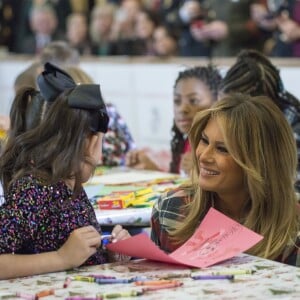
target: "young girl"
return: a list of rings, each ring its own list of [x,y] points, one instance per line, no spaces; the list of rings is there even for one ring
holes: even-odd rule
[[[299,215],[299,206],[293,186],[296,174],[297,158],[296,146],[291,129],[278,107],[266,97],[254,97],[233,94],[218,102],[209,109],[198,113],[195,118],[189,134],[194,161],[191,185],[187,185],[164,196],[155,204],[151,218],[152,228],[151,237],[160,248],[168,252],[172,252],[190,238],[211,206],[252,230],[264,236],[263,240],[248,251],[249,254],[299,266],[300,262],[299,255],[300,240],[297,236],[300,230]]]
[[[194,67],[180,72],[175,82],[173,97],[173,103],[174,123],[172,130],[171,151],[169,161],[171,160],[169,168],[161,168],[162,162],[157,159],[159,158],[150,158],[154,155],[151,152],[143,150],[132,151],[128,153],[126,162],[128,166],[135,168],[169,171],[173,173],[180,173],[181,170],[188,175],[190,171],[192,162],[190,148],[187,136],[189,130],[193,119],[197,111],[210,107],[217,100],[218,87],[221,81],[221,77],[218,71],[212,66],[206,67]]]
[[[101,229],[98,223],[93,209],[82,186],[91,176],[101,154],[102,136],[107,130],[108,118],[98,85],[80,85],[66,91],[55,100],[46,112],[42,122],[36,127],[16,137],[15,142],[6,146],[3,154],[0,159],[0,174],[5,194],[5,201],[0,211],[0,279],[4,279],[64,270],[86,264],[99,264],[107,261],[106,253],[100,248],[101,242]],[[128,232],[118,225],[112,231],[113,239],[118,240],[129,237]]]

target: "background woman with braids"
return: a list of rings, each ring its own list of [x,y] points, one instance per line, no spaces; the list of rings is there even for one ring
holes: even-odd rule
[[[193,67],[180,72],[179,73],[174,86],[173,101],[174,123],[172,129],[171,151],[169,160],[170,162],[169,168],[162,169],[159,159],[150,150],[140,150],[132,151],[127,154],[126,164],[131,167],[142,169],[150,169],[168,171],[175,173],[182,171],[187,174],[190,172],[192,162],[189,143],[187,138],[187,134],[191,126],[194,117],[197,111],[210,107],[216,101],[218,89],[221,79],[221,77],[217,69],[211,66],[206,67]]]
[[[220,88],[220,95],[227,94],[234,92],[239,92],[248,94],[252,96],[259,96],[263,95],[267,96],[278,106],[285,116],[289,124],[291,125],[297,145],[298,157],[298,167],[296,184],[295,186],[297,191],[300,192],[300,101],[293,95],[285,90],[279,71],[266,56],[261,53],[254,50],[243,50],[237,57],[237,61],[228,71],[222,81]]]

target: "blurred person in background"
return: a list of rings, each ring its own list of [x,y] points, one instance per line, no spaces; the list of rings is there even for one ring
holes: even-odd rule
[[[155,55],[160,57],[163,58],[175,56],[179,55],[178,54],[178,33],[174,30],[168,25],[167,24],[163,25],[164,24],[157,26],[153,34],[153,46]]]
[[[197,41],[209,45],[211,57],[226,56],[234,56],[239,53],[239,51],[245,48],[255,48],[261,51],[264,40],[260,29],[252,18],[251,13],[251,6],[258,1],[254,0],[238,0],[240,1],[224,0],[222,2],[215,0],[208,0],[204,1],[198,1],[200,4],[202,18],[199,19],[196,23],[192,22],[191,25],[190,30],[192,37]],[[191,19],[191,12],[183,9],[190,0],[184,2],[184,4],[180,11],[180,15],[181,19],[189,17]]]
[[[80,54],[81,55],[87,55],[91,54],[91,48],[89,36],[88,31],[88,21],[86,15],[82,13],[73,13],[67,17],[66,28],[66,38],[71,47],[75,48]]]
[[[55,10],[51,6],[47,5],[37,6],[32,7],[30,14],[30,25],[31,33],[27,36],[23,37],[23,39],[20,43],[20,47],[19,52],[27,54],[39,54],[45,46],[51,42],[51,41],[64,38],[63,33],[58,31],[58,25],[57,16]]]
[[[144,9],[137,13],[135,26],[135,30],[136,38],[134,42],[135,54],[138,55],[142,55],[146,56],[149,55],[153,55],[155,54],[153,42],[153,36],[155,29],[157,26],[159,22],[157,15],[153,12],[149,10]]]
[[[23,0],[2,0],[0,3],[0,50],[6,52],[14,52],[16,48],[17,37],[17,33],[19,29],[20,9],[20,3]]]
[[[126,162],[127,166],[138,169],[144,169],[166,171],[189,176],[192,165],[192,160],[190,144],[187,136],[195,115],[199,111],[210,107],[217,99],[219,85],[221,81],[221,77],[217,69],[211,66],[205,67],[193,67],[179,72],[177,79],[175,81],[173,92],[173,108],[174,122],[172,128],[172,138],[170,142],[170,153],[156,153],[149,148],[130,151],[126,157]]]
[[[123,0],[120,5],[116,12],[112,32],[112,38],[116,43],[117,51],[117,55],[136,55],[135,43],[136,39],[136,34],[135,29],[136,19],[138,14],[143,8],[142,3],[138,0]]]
[[[254,18],[259,27],[271,33],[272,35],[266,44],[264,52],[268,55],[279,57],[300,57],[300,2],[296,0],[281,0],[277,1],[267,1],[263,4],[256,5],[253,12]]]
[[[91,13],[91,17],[90,26],[89,30],[91,39],[92,47],[92,54],[101,56],[114,55],[118,54],[117,52],[115,40],[113,39],[112,34],[113,26],[115,17],[115,13],[116,7],[111,4],[106,4],[102,5],[95,5]]]
[[[203,26],[204,12],[203,8],[199,0],[187,0],[187,1],[183,1],[178,11],[178,20],[180,32],[179,49],[180,56],[209,56],[211,51],[210,46],[210,41],[207,39],[203,39],[201,40],[195,37],[193,33],[193,28],[195,27],[199,28]]]

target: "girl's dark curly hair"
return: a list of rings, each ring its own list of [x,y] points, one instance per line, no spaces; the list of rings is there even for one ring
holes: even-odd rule
[[[219,86],[222,78],[218,70],[214,66],[210,65],[206,67],[201,67],[199,66],[190,68],[183,71],[179,72],[177,79],[175,81],[174,88],[177,86],[178,82],[185,79],[194,78],[198,79],[202,82],[207,85],[208,88],[211,92],[214,100],[218,99],[217,98]],[[170,172],[175,173],[179,173],[179,166],[182,154],[184,149],[185,139],[183,134],[179,131],[177,127],[174,122],[172,129],[171,149],[172,157],[170,165]]]

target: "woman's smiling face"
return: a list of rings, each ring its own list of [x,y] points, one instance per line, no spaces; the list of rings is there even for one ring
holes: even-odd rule
[[[235,161],[228,151],[224,142],[224,138],[218,120],[214,118],[210,119],[202,133],[201,138],[196,150],[199,167],[199,185],[203,190],[215,192],[221,196],[222,194],[231,195],[236,195],[245,192],[244,175],[243,170]]]

